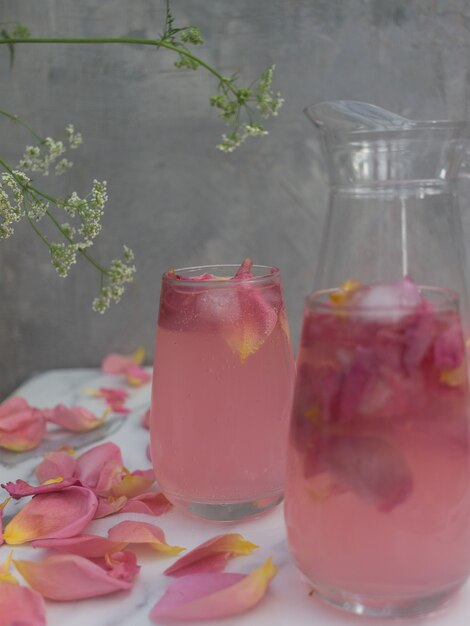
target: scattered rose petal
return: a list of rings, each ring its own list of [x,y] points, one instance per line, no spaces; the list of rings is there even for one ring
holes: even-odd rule
[[[126,581],[131,582],[141,569],[137,562],[137,558],[134,552],[127,550],[105,555],[103,561],[103,566],[110,571],[110,576]],[[96,562],[100,564],[101,559]]]
[[[74,477],[76,468],[76,461],[71,454],[61,450],[62,451],[54,451],[46,454],[43,461],[37,466],[35,472],[38,480],[42,483],[61,476],[64,480]]]
[[[145,544],[149,545],[156,551],[172,554],[177,554],[186,548],[175,546],[171,546],[166,543],[165,536],[161,528],[157,526],[144,522],[134,521],[123,521],[108,530],[108,537],[111,541],[118,542],[124,542],[128,544]]]
[[[148,514],[155,516],[159,516],[167,512],[172,506],[172,505],[164,495],[162,492],[150,492],[148,493],[143,493],[128,500],[122,510],[124,512],[131,512]]]
[[[101,367],[103,373],[112,374],[121,374],[125,373],[128,367],[135,365],[140,365],[144,362],[145,354],[145,350],[141,347],[136,350],[132,355],[124,355],[113,353],[108,354],[103,360]]]
[[[100,387],[99,389],[94,389],[90,388],[85,391],[93,397],[98,397],[103,398],[111,411],[117,413],[127,414],[131,411],[124,404],[129,394],[126,390],[119,388]]]
[[[111,488],[111,495],[116,497],[123,496],[130,498],[134,497],[146,492],[150,486],[154,483],[155,478],[153,470],[144,471],[140,470],[137,470],[131,473],[127,472],[120,481],[115,483]]]
[[[70,537],[80,533],[92,519],[98,506],[97,498],[91,490],[81,486],[71,486],[59,492],[36,495],[15,516],[6,527],[3,535],[5,542],[11,545],[16,545],[37,539],[48,538],[61,538]]]
[[[46,610],[44,601],[40,594],[24,586],[19,585],[10,581],[0,580],[0,626],[46,626]]]
[[[74,432],[85,432],[94,429],[103,423],[107,415],[106,411],[101,417],[97,417],[94,413],[85,408],[80,406],[68,407],[62,404],[59,404],[53,408],[44,410],[45,419],[50,422],[55,424],[67,430]]]
[[[76,474],[82,483],[94,490],[99,482],[103,468],[109,461],[113,461],[122,466],[122,457],[120,448],[115,444],[111,442],[107,442],[94,447],[83,454],[76,461],[77,465]]]
[[[15,499],[19,499],[23,497],[36,495],[43,493],[49,493],[61,491],[73,485],[80,485],[80,481],[76,479],[63,479],[61,476],[56,479],[52,479],[38,486],[33,486],[22,480],[18,480],[14,483],[11,482],[0,485]]]
[[[112,515],[123,510],[127,502],[127,498],[124,496],[116,498],[112,496],[106,498],[102,497],[98,497],[98,507],[94,515],[94,519],[98,519]]]
[[[38,446],[43,438],[45,431],[45,420],[42,412],[30,406],[23,398],[18,397],[14,397],[0,404],[0,447],[16,452],[30,450]]]
[[[185,576],[172,583],[162,597],[153,608],[150,615],[151,619],[156,622],[160,619],[167,619],[187,621],[196,620],[204,620],[238,614],[246,611],[254,606],[261,600],[277,570],[269,558],[265,564],[254,570],[249,575],[226,573],[204,573]]]
[[[177,577],[202,572],[211,572],[220,571],[224,569],[229,558],[241,555],[248,555],[259,546],[248,541],[241,535],[237,533],[231,533],[217,536],[205,542],[189,552],[164,571],[164,574]]]
[[[127,471],[122,464],[115,460],[109,460],[103,466],[97,483],[94,488],[95,493],[100,496],[105,497],[113,495],[112,490],[114,486],[120,483],[126,474]]]
[[[33,541],[32,546],[36,548],[47,548],[80,556],[87,558],[97,558],[123,550],[128,545],[124,542],[113,542],[106,538],[95,535],[87,534],[82,534],[74,537],[55,539],[44,539]]]
[[[144,428],[149,429],[150,429],[150,423],[151,409],[149,408],[143,415],[141,419],[141,423]]]
[[[151,380],[151,374],[139,365],[132,365],[127,368],[125,372],[126,380],[129,385],[133,387],[139,387],[147,383]]]
[[[12,561],[13,554],[13,550],[11,550],[5,562],[0,565],[0,581],[6,581],[14,584],[18,584],[17,578],[10,573],[10,568]],[[1,618],[1,612],[0,615]]]
[[[49,557],[40,562],[24,561],[14,561],[16,568],[30,586],[46,598],[58,601],[69,601],[105,595],[120,590],[128,590],[133,586],[131,581],[113,576],[113,571],[107,571],[95,563],[80,556],[71,554],[62,554]]]
[[[3,511],[6,506],[11,499],[12,498],[8,497],[4,501],[0,503],[0,546],[3,545],[4,541],[3,536]]]

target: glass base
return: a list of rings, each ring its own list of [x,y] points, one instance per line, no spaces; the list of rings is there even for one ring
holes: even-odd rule
[[[323,601],[330,605],[343,611],[369,617],[386,618],[399,618],[412,617],[432,612],[443,606],[460,588],[463,583],[458,583],[429,595],[417,596],[401,596],[394,597],[366,596],[332,588],[327,588],[314,584],[314,590]]]
[[[211,503],[192,502],[176,497],[171,494],[164,493],[170,502],[190,515],[212,521],[223,522],[231,522],[259,516],[269,511],[282,502],[284,494],[280,493],[269,497],[251,501]]]

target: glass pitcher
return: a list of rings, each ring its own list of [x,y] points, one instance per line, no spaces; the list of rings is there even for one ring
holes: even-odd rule
[[[321,249],[314,292],[306,300],[289,441],[285,508],[289,545],[299,568],[322,598],[339,608],[365,615],[402,617],[431,611],[448,599],[466,580],[470,572],[470,457],[469,392],[466,347],[467,284],[461,224],[455,184],[465,146],[466,122],[414,122],[361,102],[338,102],[309,106],[306,113],[321,131],[331,182],[331,202]]]

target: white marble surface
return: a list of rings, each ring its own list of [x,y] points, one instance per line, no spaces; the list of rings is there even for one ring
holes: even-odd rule
[[[258,606],[244,615],[209,622],[213,626],[347,626],[375,626],[386,623],[382,620],[367,619],[342,613],[325,605],[314,596],[310,596],[308,587],[303,583],[290,557],[285,540],[281,506],[275,511],[257,520],[234,524],[215,524],[191,519],[175,511],[158,518],[137,514],[121,514],[93,522],[89,528],[90,532],[102,534],[111,526],[124,519],[139,519],[156,523],[162,527],[170,543],[191,548],[214,535],[224,532],[240,532],[261,547],[252,556],[233,559],[227,571],[248,572],[271,555],[279,570],[266,596]],[[74,603],[59,603],[47,602],[47,626],[147,626],[151,624],[148,616],[151,608],[171,581],[161,573],[173,560],[143,549],[137,552],[142,569],[132,591]],[[104,376],[95,370],[77,369],[50,371],[31,379],[17,391],[32,403],[41,407],[63,402],[69,404],[80,403],[100,411],[100,401],[87,397],[83,391],[84,387],[116,386],[116,379]],[[122,422],[118,421],[100,434],[122,447],[125,464],[131,469],[144,469],[150,464],[145,456],[149,433],[140,426],[140,418],[149,403],[150,385],[133,392],[127,404],[133,411]],[[468,585],[445,607],[433,615],[412,620],[399,620],[400,625],[467,626],[470,613],[470,585]],[[39,460],[36,452],[13,466],[11,457],[0,457],[0,482],[17,479],[33,480],[33,469]],[[15,551],[16,558],[39,558],[41,551],[19,546]],[[75,448],[93,445],[85,435],[72,441]],[[0,548],[0,562],[6,558],[9,548],[4,546]],[[46,442],[46,447],[61,445],[61,441],[55,438]],[[14,511],[9,504],[7,519]]]

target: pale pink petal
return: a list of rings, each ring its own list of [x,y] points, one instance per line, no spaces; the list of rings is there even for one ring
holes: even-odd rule
[[[106,498],[102,497],[98,497],[98,507],[94,515],[94,519],[98,519],[112,515],[117,513],[123,510],[127,502],[127,498],[124,496],[115,499],[112,495]]]
[[[107,442],[102,444],[98,445],[81,455],[76,461],[77,465],[76,474],[82,483],[93,489],[98,483],[103,468],[108,461],[114,461],[122,465],[122,457],[120,448],[115,444],[111,442]]]
[[[15,414],[15,416],[4,418],[0,423],[0,447],[13,451],[19,452],[33,449],[38,446],[44,436],[45,430],[45,421],[42,412],[37,409],[30,408]],[[18,419],[19,428],[13,429],[13,420]],[[3,429],[4,425],[7,428]]]
[[[10,496],[0,503],[0,546],[3,545],[4,541],[3,536],[3,511],[6,506],[11,499]]]
[[[204,573],[185,576],[173,582],[151,612],[150,617],[155,622],[161,619],[182,620],[182,621],[205,620],[239,614],[244,612],[256,605],[263,597],[268,587],[270,581],[276,573],[277,569],[269,558],[265,564],[253,571],[248,575],[224,573]]]
[[[176,554],[185,549],[177,546],[171,546],[166,543],[165,536],[161,528],[157,526],[144,522],[134,521],[123,521],[108,530],[108,537],[111,541],[118,542],[124,542],[128,544],[147,544],[157,551],[172,554]]]
[[[149,408],[143,415],[141,419],[141,423],[144,428],[149,429],[150,427],[150,421],[151,413],[151,409]]]
[[[62,554],[49,557],[40,562],[24,561],[15,561],[16,568],[30,586],[47,599],[59,601],[69,601],[105,595],[121,590],[129,590],[132,586],[132,582],[115,577],[95,563],[80,556],[68,554]]]
[[[87,534],[82,534],[74,537],[57,539],[44,539],[33,541],[32,546],[36,548],[47,548],[80,556],[87,558],[97,558],[120,551],[128,545],[124,542],[113,542],[106,538],[95,535]]]
[[[59,492],[36,495],[19,511],[6,527],[3,535],[6,542],[11,545],[16,545],[37,539],[48,538],[62,538],[69,537],[79,534],[93,518],[98,505],[96,495],[89,489],[78,486],[72,486]]]
[[[125,369],[126,380],[128,384],[134,387],[139,387],[147,383],[151,380],[152,375],[139,365],[131,365]]]
[[[149,488],[155,481],[155,476],[153,470],[141,471],[143,470],[137,470],[131,473],[127,473],[117,482],[111,487],[111,494],[116,497],[125,496],[131,498],[147,492]]]
[[[131,582],[139,572],[141,568],[137,563],[137,558],[134,552],[127,550],[105,555],[104,559],[98,559],[96,562],[108,570],[111,577]]]
[[[124,512],[131,512],[148,514],[155,516],[159,516],[167,512],[172,506],[162,492],[150,492],[148,493],[143,493],[128,500],[122,510]]]
[[[35,591],[26,587],[6,581],[0,580],[0,626],[46,626],[46,610],[44,601],[41,595]]]
[[[126,471],[122,464],[115,460],[111,459],[104,464],[101,471],[97,482],[94,488],[96,494],[102,497],[107,497],[111,495],[116,496],[122,494],[115,494],[111,491],[115,485],[118,485],[126,474]]]
[[[44,414],[47,421],[51,422],[67,430],[74,432],[85,432],[93,429],[101,425],[106,417],[106,412],[103,416],[98,417],[92,412],[82,406],[68,407],[62,404],[59,404],[53,408],[44,410]]]
[[[133,365],[140,365],[143,363],[145,356],[145,351],[143,348],[139,348],[132,354],[128,355],[124,355],[113,353],[108,354],[103,360],[101,367],[103,373],[112,374],[121,374],[125,373],[126,368]]]
[[[43,493],[49,493],[61,491],[73,485],[80,485],[81,483],[76,479],[71,478],[67,479],[58,478],[37,486],[33,486],[22,480],[18,480],[14,483],[11,482],[0,485],[15,499],[19,499],[23,497],[36,495]]]
[[[76,466],[76,461],[71,454],[61,450],[59,451],[54,451],[46,454],[43,461],[37,466],[35,472],[38,479],[41,483],[60,477],[67,479],[75,476]]]
[[[202,572],[209,572],[220,571],[224,569],[228,559],[232,557],[251,554],[258,546],[248,541],[241,535],[237,533],[232,533],[217,536],[205,542],[189,552],[179,559],[163,573],[169,576],[180,576]]]
[[[5,417],[7,417],[13,413],[29,408],[29,403],[23,398],[19,396],[14,396],[0,403],[0,425]]]

